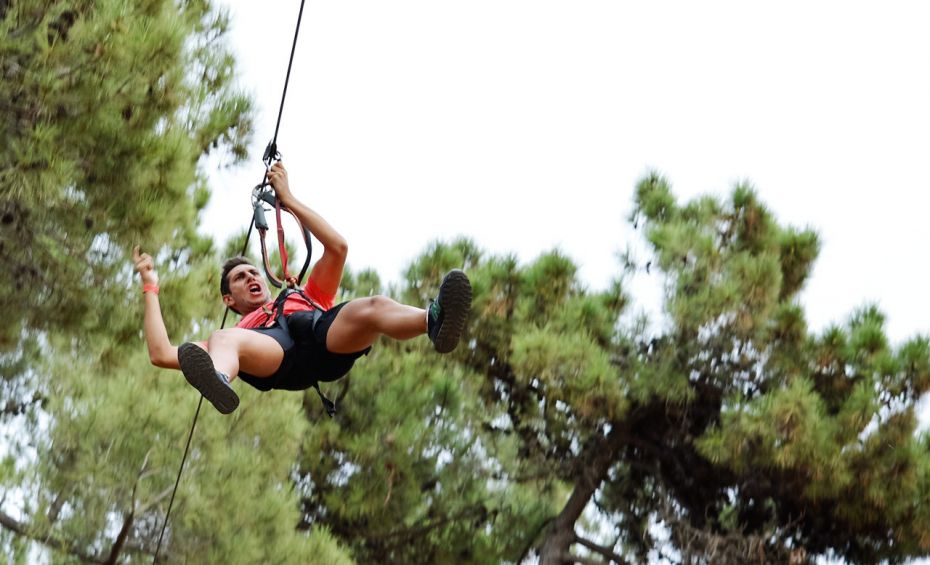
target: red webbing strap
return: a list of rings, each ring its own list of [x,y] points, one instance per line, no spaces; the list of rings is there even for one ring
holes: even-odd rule
[[[282,287],[282,281],[277,278],[271,267],[265,239],[265,235],[267,230],[259,229],[259,238],[261,249],[263,265],[267,276],[269,280],[275,287]]]
[[[285,239],[283,225],[281,215],[281,209],[280,200],[276,198],[275,201],[276,214],[277,230],[279,250],[283,268],[283,280],[289,287],[293,287],[297,284],[294,279],[290,274],[288,270],[288,256],[285,244]]]

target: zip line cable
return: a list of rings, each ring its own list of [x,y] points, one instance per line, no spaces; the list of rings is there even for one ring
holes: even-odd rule
[[[264,182],[272,161],[280,157],[276,144],[285,102],[298,37],[304,8],[305,0],[301,0],[289,61],[273,138],[267,147],[263,156],[265,164],[265,171],[262,182]],[[175,483],[158,540],[152,564],[157,564],[160,550],[186,460],[204,399],[203,395],[201,395],[195,412]],[[255,226],[255,220],[253,216],[242,250],[239,255],[244,255],[247,249],[252,232]],[[220,329],[224,329],[229,312],[228,306],[224,313]]]
[[[298,36],[304,7],[304,0],[301,0],[291,51],[284,85],[274,134],[271,144],[273,150],[276,154],[276,144],[285,102],[296,46]]]

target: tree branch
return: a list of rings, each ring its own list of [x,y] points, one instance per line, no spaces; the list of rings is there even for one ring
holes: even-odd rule
[[[123,525],[112,547],[110,555],[105,562],[105,565],[115,565],[120,554],[123,549],[128,537],[136,515],[131,511],[124,521]]]
[[[458,522],[464,519],[480,516],[488,511],[481,503],[465,509],[457,514],[448,516],[429,522],[417,527],[413,527],[409,529],[402,529],[391,531],[379,536],[375,535],[369,535],[368,538],[374,540],[380,540],[386,542],[387,540],[400,538],[401,542],[409,539],[422,536],[432,530],[448,523]]]
[[[54,525],[57,521],[65,502],[65,494],[63,490],[62,492],[58,493],[50,506],[47,516],[50,525]]]
[[[581,537],[576,534],[574,541],[592,551],[601,555],[611,562],[612,562],[622,565],[629,565],[629,562],[619,555],[613,552],[610,548],[596,544],[595,543]]]
[[[150,500],[139,504],[137,511],[138,514],[144,514],[150,510],[150,509],[158,504],[170,495],[173,490],[173,485],[168,487]]]
[[[574,555],[570,553],[566,553],[562,555],[562,559],[563,563],[575,563],[583,565],[604,565],[604,563],[596,560],[584,557]]]
[[[16,534],[61,552],[69,554],[87,563],[104,564],[105,560],[98,556],[86,552],[80,548],[52,536],[50,532],[36,532],[28,525],[15,519],[11,516],[1,511],[0,512],[0,525]]]
[[[139,483],[146,475],[149,459],[152,449],[149,449],[145,456],[133,486],[131,495],[130,506],[130,510],[124,521],[123,525],[112,546],[110,554],[106,561],[106,565],[115,565],[120,554],[124,548],[128,540],[135,517],[137,512],[142,513],[138,505],[136,500]],[[156,496],[156,500],[161,496]]]
[[[0,411],[5,416],[17,416],[25,413],[34,405],[44,402],[46,398],[36,391],[31,398],[20,401],[10,399],[5,403]]]

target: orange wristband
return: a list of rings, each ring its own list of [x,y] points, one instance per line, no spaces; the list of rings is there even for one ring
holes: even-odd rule
[[[158,296],[159,292],[159,287],[155,284],[145,283],[147,284],[143,284],[142,292],[144,293],[151,292]]]

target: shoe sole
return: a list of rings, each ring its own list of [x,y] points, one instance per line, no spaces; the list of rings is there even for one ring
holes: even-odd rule
[[[448,353],[456,348],[463,332],[471,306],[472,290],[468,277],[463,271],[456,269],[448,273],[442,282],[441,289],[442,302],[441,303],[443,320],[434,341],[435,350],[440,353]]]
[[[179,365],[187,381],[202,394],[205,398],[211,402],[218,411],[224,414],[232,413],[238,406],[240,400],[234,390],[220,381],[217,374],[211,358],[205,350],[192,343],[185,343],[179,346],[178,356]]]

